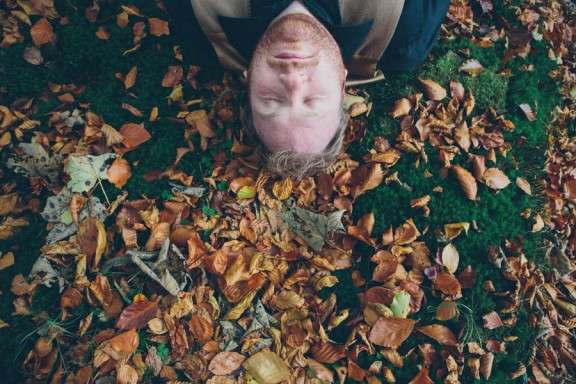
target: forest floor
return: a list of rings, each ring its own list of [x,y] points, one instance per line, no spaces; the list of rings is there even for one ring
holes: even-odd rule
[[[576,11],[569,1],[454,0],[433,52],[422,66],[413,72],[387,73],[383,82],[348,90],[351,118],[346,137],[346,152],[327,172],[300,180],[278,177],[265,171],[239,128],[243,97],[242,84],[233,73],[196,67],[171,29],[160,1],[6,0],[0,6],[0,198],[0,368],[4,383],[166,382],[263,383],[308,377],[313,382],[409,382],[570,383],[576,380],[576,355],[573,330],[576,325],[576,210]]]

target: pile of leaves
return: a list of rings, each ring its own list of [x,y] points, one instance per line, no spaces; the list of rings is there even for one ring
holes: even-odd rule
[[[0,269],[9,272],[21,264],[20,254],[32,253],[31,265],[10,275],[9,289],[0,298],[11,305],[11,315],[0,320],[0,332],[22,340],[22,349],[14,357],[29,382],[120,383],[157,382],[257,383],[304,382],[432,383],[501,382],[518,379],[543,384],[575,381],[576,359],[572,331],[576,325],[576,213],[576,18],[569,2],[535,0],[522,2],[453,0],[441,34],[442,44],[465,41],[469,48],[456,47],[443,58],[456,64],[457,75],[423,72],[389,104],[381,105],[375,96],[384,85],[348,90],[346,105],[350,118],[346,139],[347,150],[325,173],[300,179],[275,175],[264,169],[256,147],[241,129],[243,87],[233,74],[207,71],[192,64],[173,33],[162,2],[82,1],[82,6],[50,0],[6,0],[0,11],[1,50],[19,53],[24,65],[56,74],[32,92],[18,93],[23,84],[0,86]],[[547,79],[559,90],[559,105],[547,106],[524,101],[516,105],[520,119],[479,88],[483,81],[540,71],[533,57],[553,63]],[[474,250],[483,257],[472,261],[467,243],[488,231],[482,212],[457,220],[447,220],[435,210],[437,201],[456,204],[451,191],[456,190],[466,210],[498,210],[495,197],[505,196],[522,207],[520,236],[491,238],[485,248]],[[77,22],[89,37],[126,59],[121,67],[107,68],[106,58],[94,58],[88,48],[76,62],[67,47],[84,44],[66,31]],[[395,187],[409,198],[408,208],[387,200],[402,220],[392,224],[369,199]],[[164,69],[152,83],[147,64],[130,62],[131,56],[156,54]],[[503,63],[497,75],[473,54],[479,50],[496,50]],[[117,98],[101,100],[94,88],[102,85],[90,76],[104,76]],[[395,129],[375,135],[374,116],[381,114]],[[522,147],[541,149],[542,163],[531,164]],[[25,334],[10,334],[27,320],[32,326]],[[431,186],[426,194],[413,180],[426,180]],[[54,300],[41,308],[37,302],[54,292]],[[538,132],[549,133],[547,142],[538,142]],[[91,73],[90,62],[106,73]],[[543,257],[527,244],[537,243]],[[1,72],[15,71],[2,64]]]

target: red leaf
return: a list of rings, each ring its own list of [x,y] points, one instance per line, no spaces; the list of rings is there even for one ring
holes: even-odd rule
[[[157,301],[148,301],[146,300],[133,303],[126,307],[122,312],[116,323],[116,327],[122,330],[139,329],[146,327],[148,321],[155,317],[158,307]]]

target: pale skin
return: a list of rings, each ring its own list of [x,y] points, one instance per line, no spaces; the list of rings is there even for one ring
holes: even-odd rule
[[[290,151],[303,154],[317,154],[322,152],[335,134],[340,117],[346,72],[338,46],[330,34],[299,1],[295,1],[274,20],[273,20],[257,47],[247,75],[249,83],[250,98],[254,125],[261,140],[268,149],[274,151]]]

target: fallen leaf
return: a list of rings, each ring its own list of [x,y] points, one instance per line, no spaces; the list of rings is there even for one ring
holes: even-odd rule
[[[497,312],[493,311],[483,316],[483,320],[484,322],[483,327],[492,330],[503,326],[504,325],[500,317]]]
[[[148,21],[149,28],[150,32],[150,34],[157,37],[170,35],[170,31],[169,24],[167,21],[161,19],[155,18],[149,18]]]
[[[485,380],[489,380],[491,376],[493,365],[494,359],[494,355],[491,351],[481,356],[480,361],[481,365],[480,366],[480,371],[482,375],[482,376]]]
[[[44,17],[40,19],[30,28],[30,32],[33,43],[38,47],[53,42],[55,37],[53,29],[48,19]]]
[[[393,109],[391,112],[391,116],[394,118],[402,117],[408,115],[410,112],[412,108],[411,101],[406,98],[401,98],[395,102]]]
[[[207,370],[216,375],[229,375],[238,370],[247,357],[239,353],[235,352],[220,352],[211,360]]]
[[[150,133],[145,129],[143,124],[127,123],[121,127],[119,132],[123,139],[122,144],[123,142],[124,146],[130,149],[134,149],[144,143],[151,139]]]
[[[33,46],[29,46],[24,49],[23,56],[24,60],[33,65],[41,65],[44,61],[44,59],[41,52],[37,47]]]
[[[122,363],[117,369],[116,383],[121,384],[137,384],[139,380],[139,377],[136,369],[129,365],[124,363]]]
[[[532,196],[531,186],[529,182],[525,179],[521,177],[517,177],[516,180],[516,184],[518,188],[519,188],[528,195]]]
[[[452,166],[451,168],[456,176],[457,180],[463,191],[466,197],[470,200],[476,200],[478,187],[476,180],[472,174],[467,170],[459,166]]]
[[[124,83],[125,90],[132,88],[135,84],[137,77],[138,71],[137,66],[133,66],[129,71],[124,78],[123,85]]]
[[[137,329],[141,329],[147,326],[149,321],[155,318],[158,307],[157,301],[153,300],[144,300],[142,301],[135,302],[124,308],[117,320],[116,324],[116,328],[122,330]]]
[[[392,318],[386,318],[380,317],[372,328],[369,335],[369,340],[373,343],[388,348],[398,348],[411,334],[416,322],[410,319]]]
[[[175,65],[173,66],[169,66],[167,71],[164,76],[162,82],[162,87],[172,88],[181,82],[183,78],[184,71],[181,65]]]
[[[455,246],[451,242],[443,248],[441,259],[442,259],[442,263],[447,269],[451,273],[455,273],[458,267],[459,261],[459,255],[458,251]]]
[[[466,61],[465,61],[459,69],[459,70],[468,74],[474,77],[478,76],[484,69],[484,68],[477,59],[470,59]]]
[[[419,79],[419,80],[423,87],[427,98],[434,101],[439,101],[447,97],[447,93],[446,89],[436,82],[432,80],[428,79]]]
[[[443,271],[439,273],[434,280],[435,287],[443,293],[448,295],[457,296],[461,295],[461,284],[455,276],[448,272]]]
[[[131,177],[131,168],[129,163],[125,159],[118,157],[114,161],[111,165],[106,172],[108,180],[118,188],[121,189]]]
[[[10,267],[10,266],[14,265],[15,261],[15,258],[13,253],[11,252],[7,252],[0,257],[0,271]]]
[[[455,335],[450,329],[445,326],[438,324],[431,325],[425,326],[418,328],[418,331],[432,338],[442,345],[450,346],[454,346],[458,345],[458,341]]]
[[[290,371],[285,361],[276,354],[268,350],[264,350],[259,352],[258,352],[247,359],[242,365],[251,376],[260,383],[276,384],[289,379],[290,377]]]
[[[210,120],[208,114],[205,110],[198,110],[189,113],[186,117],[186,122],[190,125],[197,129],[200,135],[205,138],[211,138],[215,137],[215,133],[212,128]]]
[[[105,154],[98,156],[87,155],[83,156],[69,156],[65,164],[64,170],[70,177],[67,186],[71,192],[78,193],[90,191],[100,180],[107,180],[107,172],[108,166],[105,164],[111,159],[115,158],[115,154]]]
[[[429,376],[429,368],[424,366],[420,371],[409,383],[410,384],[433,384],[434,382]]]
[[[532,109],[530,105],[525,103],[523,104],[519,104],[519,107],[522,111],[526,117],[530,122],[533,122],[537,120],[536,116]]]
[[[444,301],[436,308],[436,319],[440,321],[446,321],[450,320],[454,318],[458,315],[458,311],[456,303],[452,301]]]
[[[511,182],[509,178],[500,169],[496,168],[488,168],[483,175],[484,181],[487,186],[495,190],[500,190],[506,188]]]

